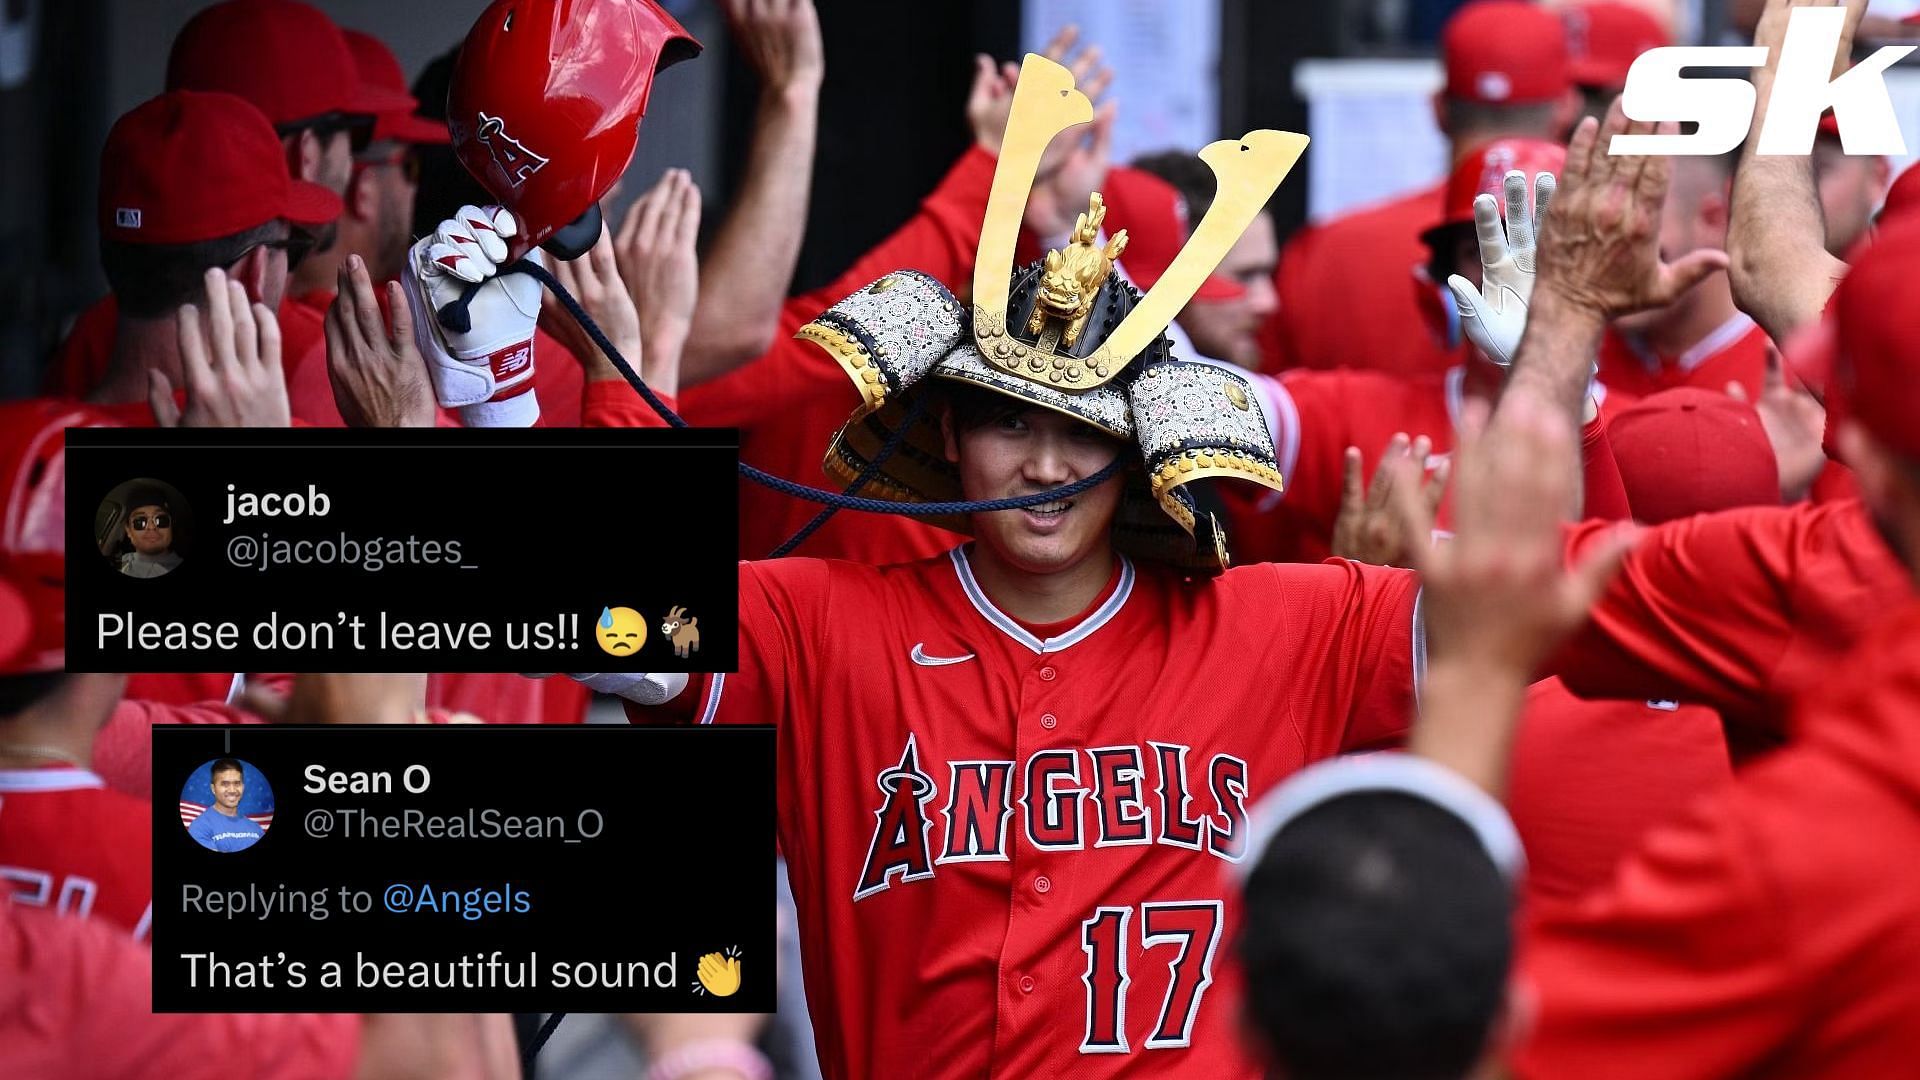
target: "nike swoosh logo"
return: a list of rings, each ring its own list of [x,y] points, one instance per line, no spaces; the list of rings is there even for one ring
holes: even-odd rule
[[[909,656],[916,665],[932,667],[946,666],[965,662],[975,658],[975,654],[970,653],[958,656],[947,657],[927,655],[924,651],[924,642],[915,644]]]

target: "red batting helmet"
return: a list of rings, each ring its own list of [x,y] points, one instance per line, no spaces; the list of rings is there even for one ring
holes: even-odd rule
[[[46,398],[0,404],[0,676],[55,671],[64,668],[65,600],[65,505],[64,430],[69,427],[112,426],[111,419],[83,405]]]
[[[1453,168],[1444,196],[1440,218],[1429,230],[1455,225],[1470,225],[1474,222],[1473,207],[1478,195],[1488,194],[1502,200],[1504,179],[1508,172],[1517,170],[1527,175],[1531,193],[1533,176],[1544,171],[1557,176],[1565,169],[1566,149],[1559,143],[1531,138],[1516,137],[1498,139],[1477,147]]]
[[[513,257],[543,242],[566,258],[584,252],[599,237],[597,202],[630,164],[655,72],[698,53],[702,46],[652,0],[493,0],[469,32],[456,63],[447,100],[448,122],[457,156],[494,198],[517,216],[521,231],[510,246]]]

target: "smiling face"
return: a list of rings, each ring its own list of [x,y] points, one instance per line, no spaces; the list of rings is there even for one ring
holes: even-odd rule
[[[965,499],[982,500],[1030,495],[1084,478],[1105,468],[1124,448],[1123,443],[1084,423],[1039,406],[976,416],[972,424],[950,411],[944,424],[948,458],[958,464]],[[1120,497],[1125,474],[1117,474],[1096,487],[1064,500],[1027,509],[973,514],[972,523],[976,538],[1009,565],[1027,573],[1054,573],[1069,569],[1110,546],[1110,530]]]
[[[603,609],[603,613],[596,625],[595,634],[599,646],[610,656],[624,657],[635,655],[646,640],[647,631],[644,617],[634,609],[623,607]]]
[[[221,812],[230,816],[236,813],[245,789],[244,775],[240,769],[228,768],[211,774],[211,786],[216,806]]]
[[[170,548],[172,539],[172,516],[164,507],[152,503],[133,508],[126,522],[127,535],[135,551],[147,555],[157,555],[165,552]]]

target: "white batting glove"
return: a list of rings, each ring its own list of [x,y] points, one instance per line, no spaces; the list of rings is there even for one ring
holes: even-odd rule
[[[1482,194],[1475,199],[1474,214],[1482,271],[1479,290],[1461,275],[1451,275],[1447,281],[1465,334],[1495,365],[1510,369],[1520,344],[1536,272],[1536,240],[1557,184],[1552,173],[1538,173],[1534,179],[1534,212],[1528,213],[1526,175],[1517,170],[1508,172],[1502,184],[1505,203],[1504,229],[1500,207],[1491,195]]]
[[[501,206],[479,207],[468,205],[412,246],[402,278],[420,351],[427,360],[439,404],[458,410],[464,424],[477,427],[531,426],[540,416],[533,383],[534,363],[533,337],[541,302],[541,284],[527,274],[496,275],[507,259],[508,241],[519,231],[514,216]],[[470,326],[465,332],[447,330],[436,315],[474,282],[485,282],[468,307]],[[541,262],[536,250],[525,257]]]

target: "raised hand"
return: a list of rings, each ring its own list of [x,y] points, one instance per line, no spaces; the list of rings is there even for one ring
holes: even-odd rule
[[[1705,277],[1728,267],[1727,253],[1708,249],[1695,250],[1668,264],[1661,256],[1658,239],[1661,217],[1671,180],[1671,161],[1663,155],[1614,155],[1608,152],[1615,134],[1643,135],[1677,131],[1677,126],[1628,121],[1617,99],[1601,125],[1590,118],[1581,122],[1572,139],[1550,221],[1541,232],[1536,293],[1546,293],[1603,319],[1670,304]]]
[[[642,376],[661,393],[677,393],[680,362],[699,297],[699,262],[696,248],[702,208],[701,193],[686,170],[674,169],[667,172],[629,211],[614,242],[614,255],[638,313],[640,334],[648,362]]]
[[[1510,368],[1518,351],[1536,276],[1536,243],[1558,182],[1553,174],[1543,172],[1535,175],[1533,206],[1529,213],[1525,173],[1511,170],[1503,180],[1504,222],[1500,206],[1492,196],[1483,194],[1475,198],[1474,213],[1482,272],[1478,291],[1463,275],[1451,275],[1447,281],[1465,334],[1496,366]]]
[[[617,262],[612,234],[603,226],[598,241],[585,255],[573,260],[556,262],[552,269],[557,280],[575,298],[625,360],[641,371],[645,355],[636,308]],[[553,294],[548,293],[542,296],[542,324],[581,361],[589,381],[618,380],[621,374]]]
[[[1432,521],[1443,498],[1451,469],[1451,457],[1441,460],[1429,475],[1426,465],[1433,445],[1425,434],[1410,442],[1404,433],[1396,434],[1380,456],[1370,485],[1363,479],[1362,454],[1356,446],[1345,451],[1341,509],[1334,525],[1331,547],[1334,555],[1380,566],[1413,566],[1420,555],[1415,546],[1424,547],[1429,541]],[[1415,488],[1422,494],[1416,505],[1423,515],[1411,523],[1401,517],[1406,506],[1395,495],[1397,487]]]
[[[243,287],[215,267],[205,273],[206,311],[184,304],[177,313],[178,338],[186,400],[184,410],[175,404],[172,384],[165,374],[150,369],[148,402],[160,427],[288,427],[291,417],[282,364],[280,331],[274,313],[262,304],[250,303]]]
[[[336,298],[324,320],[329,375],[336,403],[346,424],[355,427],[432,427],[437,414],[428,369],[415,341],[411,310],[398,281],[385,284],[387,311],[384,319],[363,259],[351,254],[339,269]]]
[[[824,76],[824,50],[818,16],[813,0],[726,0],[724,6],[733,42],[759,74],[768,90],[781,91],[798,88],[817,90]]]

